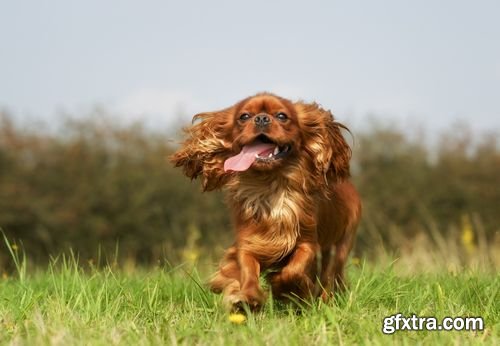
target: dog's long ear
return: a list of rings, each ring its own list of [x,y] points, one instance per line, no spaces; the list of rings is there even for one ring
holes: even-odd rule
[[[319,184],[323,185],[327,185],[329,181],[341,181],[350,177],[350,169],[349,164],[351,156],[351,150],[349,146],[341,133],[341,129],[349,130],[345,126],[335,121],[331,112],[323,109],[317,103],[305,103],[299,102],[294,104],[298,114],[300,124],[304,138],[304,148],[314,167],[310,167],[314,172],[314,177]]]
[[[225,183],[230,175],[224,172],[224,162],[231,154],[231,149],[232,143],[231,136],[234,107],[230,107],[221,111],[196,114],[193,118],[193,126],[183,129],[187,137],[179,150],[170,157],[171,162],[177,167],[182,167],[185,174],[192,179],[201,176],[203,191],[213,190],[222,187]]]

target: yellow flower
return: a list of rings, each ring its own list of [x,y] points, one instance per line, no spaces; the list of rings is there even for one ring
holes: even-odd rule
[[[462,218],[461,243],[469,255],[475,252],[476,248],[474,240],[474,232],[470,220],[469,216],[465,214]]]
[[[244,314],[238,313],[231,313],[228,318],[231,323],[237,324],[241,324],[245,322],[246,321],[246,317]]]
[[[191,265],[195,265],[197,261],[200,256],[200,249],[198,245],[198,241],[201,237],[201,233],[195,224],[188,225],[187,234],[187,239],[186,246],[182,250],[181,255],[182,253],[183,260]]]

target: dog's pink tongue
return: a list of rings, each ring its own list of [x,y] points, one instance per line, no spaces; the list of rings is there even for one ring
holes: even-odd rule
[[[241,152],[234,156],[227,159],[224,163],[224,171],[244,171],[248,169],[256,159],[256,155],[262,154],[263,153],[274,149],[275,145],[266,143],[258,143],[244,146]]]

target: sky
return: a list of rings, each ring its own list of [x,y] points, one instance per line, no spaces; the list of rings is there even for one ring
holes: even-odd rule
[[[53,121],[62,113],[87,114],[97,107],[108,110],[119,123],[138,119],[157,128],[184,125],[196,113],[224,108],[259,91],[269,91],[294,100],[316,101],[333,112],[339,120],[361,127],[371,116],[402,127],[446,128],[456,123],[466,123],[479,130],[500,130],[500,1],[453,1],[447,0],[395,1],[275,1],[271,0],[235,1],[130,1],[126,0],[46,1],[0,1],[0,107],[19,119]]]

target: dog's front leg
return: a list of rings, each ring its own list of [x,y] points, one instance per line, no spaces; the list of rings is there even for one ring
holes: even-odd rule
[[[269,279],[272,288],[273,296],[280,298],[287,298],[287,294],[291,296],[296,295],[301,298],[306,298],[311,296],[314,291],[314,285],[313,281],[316,271],[316,256],[320,246],[315,242],[300,242],[296,247],[288,262],[280,272],[272,274]]]
[[[260,287],[259,283],[260,267],[260,263],[254,255],[247,251],[239,249],[238,254],[238,262],[240,269],[240,279],[241,287],[239,291],[224,297],[225,304],[233,311],[243,310],[246,304],[251,310],[256,310],[260,308],[265,301],[266,296]]]

